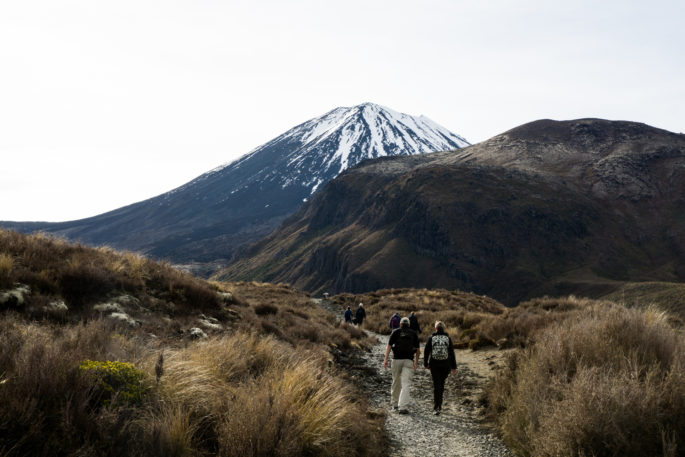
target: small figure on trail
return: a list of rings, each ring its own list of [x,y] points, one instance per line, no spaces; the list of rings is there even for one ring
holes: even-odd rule
[[[409,318],[403,317],[400,322],[400,328],[394,330],[390,336],[386,349],[383,367],[387,368],[389,354],[392,349],[393,354],[392,371],[391,401],[394,409],[397,409],[400,414],[407,414],[410,401],[410,396],[411,380],[413,373],[418,367],[418,360],[420,352],[420,345],[417,333],[409,328]]]
[[[357,310],[355,314],[356,322],[357,326],[361,326],[365,317],[366,317],[366,313],[364,307],[362,303],[359,303],[358,309]]]
[[[401,318],[399,314],[399,313],[396,312],[391,316],[389,324],[390,326],[391,332],[400,327],[400,322]]]
[[[451,371],[453,375],[456,374],[457,365],[452,340],[446,332],[444,323],[440,321],[436,321],[434,326],[435,332],[427,341],[424,350],[424,368],[430,369],[434,390],[434,414],[437,415],[441,414],[445,381]]]
[[[418,333],[419,335],[421,332],[420,326],[417,318],[414,312],[411,312],[410,317],[409,315],[410,328]]]
[[[346,323],[352,323],[353,316],[353,312],[351,310],[350,306],[347,306],[347,308],[344,314],[344,319]]]

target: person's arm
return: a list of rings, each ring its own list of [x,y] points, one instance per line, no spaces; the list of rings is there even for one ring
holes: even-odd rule
[[[418,362],[420,355],[420,341],[416,332],[412,332],[414,335],[415,348],[414,361],[414,370],[416,371],[418,367]]]
[[[424,360],[423,364],[425,369],[429,369],[429,359],[432,349],[432,339],[433,338],[429,337],[424,348]]]
[[[385,369],[386,368],[388,367],[388,362],[389,354],[391,350],[391,346],[387,344],[386,349],[385,356],[383,365]]]
[[[449,343],[448,351],[448,355],[451,368],[451,372],[453,375],[456,374],[457,365],[456,360],[456,358],[452,341],[450,337],[448,335],[448,345]]]

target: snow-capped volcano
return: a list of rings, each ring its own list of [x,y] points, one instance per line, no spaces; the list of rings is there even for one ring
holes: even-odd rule
[[[377,105],[368,103],[352,107],[338,108],[295,127],[235,161],[217,168],[176,189],[156,197],[87,219],[55,224],[31,223],[3,224],[8,227],[24,231],[42,230],[87,243],[143,252],[154,257],[169,259],[177,263],[205,262],[221,262],[230,258],[237,248],[258,240],[273,230],[284,218],[293,213],[315,192],[341,172],[365,159],[391,155],[408,155],[456,149],[468,145],[467,141],[426,118],[409,116]]]
[[[346,169],[357,164],[362,160],[392,155],[411,155],[456,149],[470,145],[465,139],[453,133],[424,116],[415,117],[370,103],[349,107],[339,107],[321,116],[302,123],[236,161],[219,168],[215,172],[233,168],[238,168],[263,156],[268,156],[270,165],[257,172],[252,178],[277,183],[283,188],[294,186],[308,188],[310,194],[315,192],[321,184],[333,178]]]

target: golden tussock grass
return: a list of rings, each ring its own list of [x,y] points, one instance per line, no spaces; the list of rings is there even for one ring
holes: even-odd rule
[[[7,289],[18,283],[29,285],[32,291],[26,302],[26,308],[38,307],[47,301],[62,298],[72,312],[86,312],[91,305],[104,301],[113,293],[136,295],[143,301],[162,300],[175,302],[177,311],[200,309],[216,309],[220,306],[215,287],[206,282],[173,268],[169,264],[156,262],[133,253],[121,253],[108,248],[90,248],[77,243],[71,244],[61,239],[46,235],[26,235],[0,228],[0,289]]]
[[[18,316],[5,314],[0,322],[0,445],[1,455],[140,455],[301,456],[383,455],[384,437],[379,419],[367,417],[367,405],[354,399],[347,393],[353,390],[329,368],[327,352],[321,348],[308,349],[296,347],[275,338],[242,332],[179,346],[162,345],[157,340],[146,340],[136,332],[122,332],[107,322],[93,321],[86,324],[57,326],[28,323]],[[132,363],[144,373],[145,396],[134,408],[114,393],[111,403],[103,404],[98,396],[94,378],[84,375],[78,365],[87,360],[118,360]],[[158,364],[161,350],[164,364]],[[156,371],[161,374],[156,387]]]
[[[492,413],[498,420],[508,443],[522,455],[539,456],[619,455],[626,456],[680,456],[685,446],[685,338],[682,327],[671,327],[668,314],[656,309],[628,309],[619,305],[596,302],[583,307],[583,312],[550,325],[539,333],[534,344],[511,359],[509,366],[491,385],[488,396]]]

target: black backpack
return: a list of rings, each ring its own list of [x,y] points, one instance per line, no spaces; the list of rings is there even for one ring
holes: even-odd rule
[[[395,331],[399,333],[397,339],[392,347],[393,353],[394,358],[412,358],[414,353],[416,349],[414,346],[414,333],[412,330],[405,328],[401,328]]]

